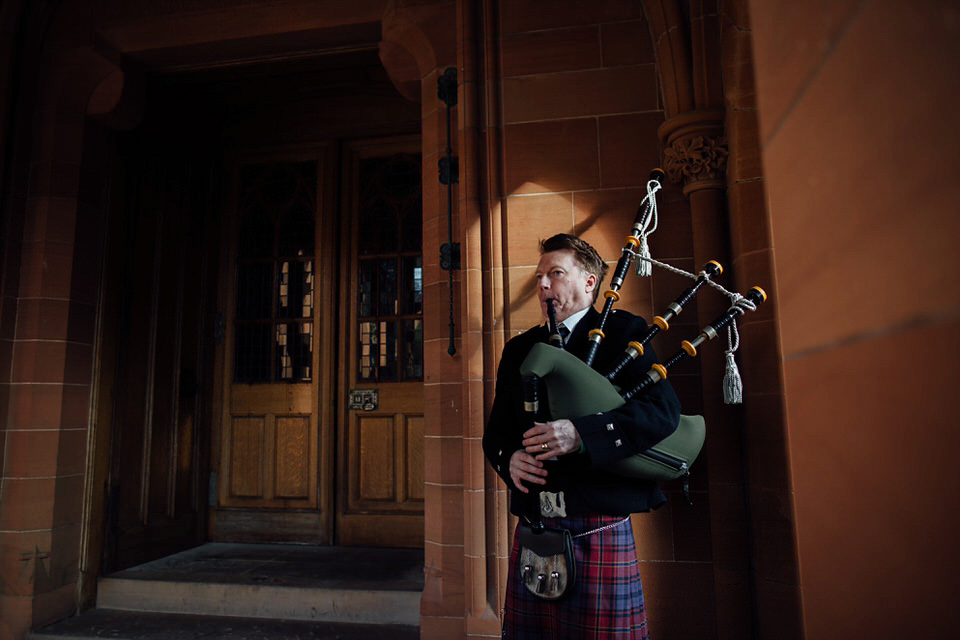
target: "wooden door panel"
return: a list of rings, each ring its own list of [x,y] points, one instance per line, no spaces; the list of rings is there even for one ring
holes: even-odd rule
[[[258,411],[282,414],[300,411],[309,413],[312,406],[312,384],[258,385],[247,385],[234,383],[232,389],[230,411],[234,416]]]
[[[406,453],[405,458],[408,462],[405,475],[406,482],[405,489],[406,501],[419,503],[421,511],[423,507],[423,503],[425,494],[424,489],[424,418],[422,414],[407,416],[405,435],[406,435]]]
[[[230,462],[229,493],[225,501],[229,502],[251,498],[259,498],[263,496],[263,454],[266,429],[266,416],[244,416],[233,418],[229,437]]]
[[[356,470],[351,483],[351,510],[375,509],[381,506],[388,506],[395,502],[397,497],[395,477],[396,455],[395,418],[390,416],[363,416],[358,420],[357,427],[351,439],[350,464]]]
[[[287,500],[305,500],[309,502],[316,477],[316,463],[305,453],[313,450],[312,441],[312,428],[310,416],[277,416],[276,421],[276,474],[275,497]]]
[[[398,413],[390,416],[362,414],[356,418],[356,427],[351,430],[350,451],[348,458],[351,469],[349,512],[354,513],[390,512],[420,515],[423,510],[423,414],[406,414]]]
[[[268,414],[260,416],[232,416],[227,432],[229,480],[225,483],[225,493],[221,497],[221,505],[231,507],[317,508],[317,463],[315,455],[315,432],[310,415],[282,415]]]
[[[317,508],[316,422],[311,412],[310,385],[233,385],[231,415],[225,433],[225,466],[229,471],[220,500],[222,505],[228,507],[286,508]]]
[[[230,473],[229,492],[222,501],[228,506],[251,506],[254,502],[260,506],[274,505],[295,506],[307,508],[315,506],[316,493],[311,490],[312,481],[316,479],[315,463],[310,456],[312,430],[310,416],[276,416],[272,414],[263,416],[239,416],[232,419],[230,431]]]
[[[340,477],[346,486],[346,504],[339,509],[337,519],[338,543],[346,545],[418,547],[423,545],[424,476],[423,469],[423,413],[395,413],[388,415],[366,412],[351,417],[346,457],[349,470]],[[408,395],[400,404],[411,404]]]

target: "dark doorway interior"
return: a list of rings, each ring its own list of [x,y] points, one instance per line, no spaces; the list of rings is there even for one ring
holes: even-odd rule
[[[109,415],[109,438],[104,438],[105,477],[93,479],[105,492],[103,537],[88,543],[103,545],[101,574],[107,574],[188,548],[208,540],[209,512],[217,501],[212,486],[217,464],[218,382],[221,378],[225,309],[221,295],[223,226],[233,223],[225,202],[225,166],[233,153],[322,142],[336,147],[342,140],[419,132],[419,105],[403,99],[392,86],[373,48],[343,53],[240,65],[219,64],[197,69],[147,72],[144,118],[133,131],[110,134],[114,151],[101,321],[101,359],[106,393],[100,394],[101,415]]]

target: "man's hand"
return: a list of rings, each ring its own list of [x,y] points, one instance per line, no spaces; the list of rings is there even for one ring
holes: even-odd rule
[[[514,485],[523,493],[529,493],[529,489],[522,483],[525,482],[542,485],[547,484],[544,478],[547,474],[544,464],[523,450],[519,449],[512,454],[509,464],[509,473]]]
[[[535,457],[538,462],[557,456],[579,451],[582,440],[572,422],[568,418],[544,423],[535,422],[534,427],[525,432],[522,443],[527,453]]]

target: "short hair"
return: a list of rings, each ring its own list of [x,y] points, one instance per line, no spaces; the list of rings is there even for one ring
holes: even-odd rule
[[[594,301],[598,296],[601,284],[608,269],[608,266],[598,253],[590,244],[578,237],[568,234],[560,233],[540,242],[540,255],[559,250],[573,250],[577,262],[584,271],[597,277],[597,283],[594,293]]]

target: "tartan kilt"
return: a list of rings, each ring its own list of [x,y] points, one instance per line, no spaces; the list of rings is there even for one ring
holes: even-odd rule
[[[576,580],[572,592],[562,600],[553,602],[542,600],[530,593],[523,584],[519,565],[520,547],[516,531],[510,559],[504,610],[502,638],[512,640],[647,640],[648,632],[641,580],[631,523],[628,519],[615,527],[573,540],[576,569]],[[621,521],[623,516],[590,515],[581,517],[543,518],[547,527],[566,528],[574,535]]]

